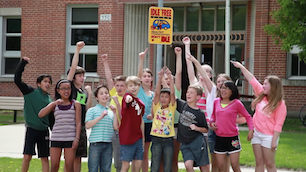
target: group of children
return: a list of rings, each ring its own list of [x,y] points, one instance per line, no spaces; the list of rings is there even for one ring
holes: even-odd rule
[[[174,77],[166,66],[158,72],[158,78],[154,92],[152,90],[153,73],[148,69],[143,69],[143,62],[148,49],[138,55],[140,60],[137,76],[118,76],[113,78],[109,67],[107,54],[101,55],[105,73],[107,84],[98,86],[93,93],[98,103],[95,107],[91,107],[91,88],[87,85],[83,91],[84,75],[85,71],[77,66],[79,58],[79,52],[84,46],[83,41],[78,43],[67,78],[59,81],[55,87],[55,99],[52,103],[47,91],[53,82],[50,75],[42,75],[37,80],[38,90],[28,86],[21,81],[21,74],[30,59],[25,56],[21,61],[16,71],[15,82],[22,92],[26,101],[24,111],[27,129],[22,170],[27,171],[31,158],[35,153],[34,147],[37,142],[38,154],[42,161],[43,171],[49,171],[48,157],[49,153],[49,138],[48,126],[52,129],[50,140],[51,171],[58,171],[62,149],[64,149],[65,165],[65,171],[80,171],[81,157],[87,156],[87,142],[86,129],[92,128],[89,138],[88,171],[111,171],[112,157],[117,172],[127,172],[131,166],[132,171],[148,171],[148,152],[151,144],[151,171],[178,172],[178,154],[181,149],[186,170],[193,171],[193,167],[198,166],[201,171],[210,172],[209,150],[210,152],[213,172],[228,172],[230,163],[234,172],[240,171],[239,162],[239,152],[242,151],[237,123],[248,123],[249,131],[247,139],[252,142],[256,163],[256,171],[264,171],[265,166],[270,171],[276,171],[275,162],[275,151],[277,147],[279,137],[286,115],[286,108],[283,98],[283,90],[280,79],[276,76],[268,76],[262,86],[245,67],[238,62],[231,62],[235,67],[240,68],[245,77],[252,84],[256,97],[251,106],[256,109],[253,119],[249,114],[239,99],[238,89],[227,74],[218,74],[215,85],[211,79],[213,74],[210,65],[202,65],[190,54],[190,39],[186,37],[182,40],[185,45],[185,55],[188,74],[190,84],[186,93],[186,100],[181,100],[182,50],[178,46],[174,49],[176,56],[176,72]],[[194,65],[197,70],[197,78],[194,71]]]

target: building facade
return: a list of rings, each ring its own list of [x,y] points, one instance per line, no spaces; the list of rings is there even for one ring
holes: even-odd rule
[[[0,55],[1,59],[0,64],[1,73],[0,78],[0,96],[21,96],[20,92],[14,83],[13,75],[16,67],[21,57],[26,56],[31,58],[31,62],[26,68],[23,77],[25,82],[35,88],[37,75],[45,73],[51,74],[55,82],[64,77],[70,65],[77,41],[82,40],[87,44],[81,51],[79,65],[84,67],[86,71],[86,82],[93,87],[105,81],[102,60],[98,57],[105,53],[109,54],[110,68],[114,76],[123,74],[127,76],[137,74],[138,60],[138,53],[149,47],[149,52],[144,66],[150,68],[154,71],[156,51],[156,45],[148,44],[148,10],[150,6],[157,6],[157,0],[43,0],[36,1],[31,0],[0,0]],[[230,59],[240,61],[262,82],[267,75],[276,75],[282,78],[285,91],[285,99],[289,113],[297,115],[297,111],[306,103],[306,67],[304,63],[299,61],[297,56],[298,50],[294,49],[290,52],[285,52],[275,45],[271,37],[264,32],[263,26],[274,22],[268,14],[273,10],[279,8],[276,0],[231,0],[231,36]],[[216,74],[225,72],[224,52],[225,48],[225,0],[164,0],[164,6],[174,8],[173,37],[173,45],[163,46],[163,65],[169,66],[171,70],[175,72],[175,55],[173,51],[176,46],[184,47],[181,40],[185,36],[189,36],[191,40],[191,52],[202,63],[211,64]],[[240,71],[231,66],[230,73],[232,79],[238,83],[242,94],[253,94],[247,83],[241,78]],[[188,80],[185,67],[183,70],[183,92],[188,85]],[[186,62],[183,57],[183,67]]]

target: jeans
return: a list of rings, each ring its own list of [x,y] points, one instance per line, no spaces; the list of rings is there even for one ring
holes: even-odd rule
[[[104,142],[98,142],[96,143],[90,143],[89,149],[88,166],[89,172],[98,172],[98,170],[101,172],[109,172],[111,171],[112,157],[112,143]]]
[[[116,172],[120,172],[122,167],[122,161],[120,159],[120,147],[119,136],[119,132],[115,130],[112,138],[113,155],[114,157],[114,167],[116,168]]]
[[[151,160],[152,162],[151,167],[151,171],[154,172],[158,172],[159,170],[161,158],[163,155],[163,164],[164,172],[171,172],[172,167],[173,149],[173,138],[164,138],[152,136],[151,154],[152,154]]]

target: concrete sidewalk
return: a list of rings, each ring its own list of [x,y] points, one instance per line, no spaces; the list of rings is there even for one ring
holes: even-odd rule
[[[23,153],[24,140],[25,132],[25,128],[24,124],[15,124],[13,125],[8,125],[0,126],[0,157],[1,157],[22,158],[23,156],[22,151]],[[241,171],[244,172],[253,172],[256,170],[253,168],[249,168],[241,167]],[[179,168],[181,169],[185,169],[184,164],[185,163],[179,163]],[[280,172],[290,172],[287,170],[277,170]],[[87,133],[89,137],[90,131],[91,130],[87,130]],[[87,161],[87,158],[83,158],[82,161]],[[37,156],[33,156],[33,158],[37,158]]]

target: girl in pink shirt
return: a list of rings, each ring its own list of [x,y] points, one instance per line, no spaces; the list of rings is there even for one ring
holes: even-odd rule
[[[253,120],[254,122],[254,137],[252,140],[253,149],[256,161],[255,171],[264,172],[265,165],[268,172],[273,172],[277,170],[275,164],[275,151],[277,147],[279,138],[287,113],[286,107],[285,103],[283,99],[284,93],[282,83],[280,78],[276,76],[270,75],[265,78],[263,85],[260,84],[256,79],[243,65],[238,62],[231,62],[235,67],[240,68],[243,74],[252,86],[254,91],[257,98],[252,102],[253,109],[256,105],[256,108]]]
[[[247,121],[249,128],[249,132],[247,140],[250,141],[253,136],[253,123],[252,118],[247,111],[244,106],[239,99],[239,94],[237,86],[231,81],[225,81],[221,87],[221,97],[216,99],[215,98],[213,112],[211,117],[210,124],[212,128],[216,133],[216,143],[214,152],[216,153],[216,158],[218,162],[218,167],[220,172],[225,171],[227,164],[227,154],[229,154],[231,165],[234,172],[240,172],[239,158],[241,149],[241,147],[238,128],[236,124],[237,114],[241,115],[245,117]]]

